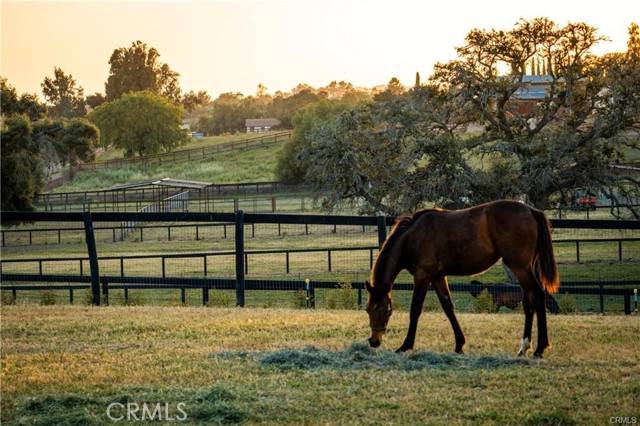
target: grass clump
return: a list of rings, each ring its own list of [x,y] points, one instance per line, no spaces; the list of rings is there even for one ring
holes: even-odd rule
[[[559,312],[565,314],[572,314],[578,312],[578,305],[576,300],[574,296],[570,294],[555,295],[555,299],[557,303],[559,308]]]
[[[208,307],[226,307],[233,306],[235,300],[230,293],[230,292],[222,290],[212,289],[209,293],[209,300],[207,304]]]
[[[453,354],[424,351],[412,352],[408,354],[395,353],[391,351],[373,349],[365,344],[355,343],[341,351],[334,351],[312,347],[308,347],[301,349],[285,349],[272,352],[261,357],[259,361],[262,367],[274,367],[281,370],[300,369],[394,369],[409,371],[433,368],[461,368],[490,369],[518,365],[530,365],[531,361],[524,358],[515,358],[507,356],[464,356]]]
[[[124,393],[89,396],[84,394],[46,395],[28,398],[18,404],[14,418],[17,425],[95,425],[110,424],[114,421],[107,416],[107,407],[114,403],[122,404],[111,412],[112,416],[120,417],[126,413],[124,406],[132,402],[141,408],[145,404],[152,408],[143,422],[166,421],[166,417],[158,420],[158,416],[177,415],[176,407],[178,403],[182,403],[182,409],[186,415],[185,424],[226,424],[241,423],[249,417],[250,412],[237,406],[235,394],[220,383],[209,388],[191,389],[186,390],[174,389],[129,388]],[[162,407],[168,407],[166,412],[152,412],[158,403]],[[143,416],[142,411],[137,411],[136,416]]]
[[[295,309],[303,308],[307,308],[307,302],[308,304],[307,298],[307,294],[305,290],[303,289],[299,289],[299,290],[292,292],[291,303],[291,307]]]
[[[486,288],[475,298],[473,305],[473,311],[477,313],[490,313],[495,312],[495,307],[493,303],[493,299],[491,294],[489,292]]]
[[[12,293],[6,291],[2,291],[1,296],[1,305],[13,305],[17,302],[14,298]]]
[[[528,426],[572,426],[578,423],[571,417],[571,416],[563,411],[559,410],[555,410],[548,413],[537,413],[529,415],[525,420],[524,424]]]
[[[40,305],[47,306],[55,305],[56,302],[55,298],[55,294],[51,291],[49,290],[45,290],[40,293]]]
[[[357,309],[357,296],[356,291],[354,291],[350,282],[339,283],[338,289],[328,289],[326,292],[326,307],[329,309]]]

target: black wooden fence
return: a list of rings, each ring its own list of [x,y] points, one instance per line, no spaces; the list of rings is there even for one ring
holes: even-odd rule
[[[201,288],[203,293],[202,300],[206,305],[210,289],[235,289],[237,306],[245,306],[245,291],[253,289],[270,290],[301,290],[306,292],[309,303],[313,304],[315,288],[335,288],[340,284],[332,281],[279,280],[245,280],[248,269],[248,256],[258,253],[273,252],[283,253],[288,257],[290,253],[303,250],[245,250],[245,224],[351,225],[376,228],[379,246],[386,240],[387,229],[393,222],[394,218],[379,216],[338,216],[316,215],[248,214],[240,210],[233,213],[103,213],[1,212],[3,222],[29,221],[58,222],[83,222],[88,256],[80,258],[61,258],[65,261],[78,260],[80,267],[78,275],[51,275],[43,273],[42,262],[55,262],[56,258],[36,259],[39,263],[39,274],[1,274],[3,291],[10,291],[15,295],[17,291],[40,290],[68,290],[72,302],[74,290],[91,288],[93,304],[98,305],[108,299],[109,289],[124,289],[126,298],[127,290],[135,288],[167,288],[180,289],[183,302],[186,288]],[[125,256],[115,256],[121,263],[120,275],[108,276],[100,274],[96,245],[94,223],[101,222],[182,222],[213,223],[234,226],[235,250],[227,253],[189,253],[178,255],[152,255],[164,260],[173,256],[203,256],[203,276],[194,278],[169,277],[164,274],[154,277],[127,276],[124,267]],[[603,309],[605,295],[623,296],[625,313],[630,313],[634,289],[628,286],[640,284],[640,270],[637,278],[621,281],[611,280],[564,282],[560,293],[599,295],[601,310]],[[625,221],[607,220],[595,221],[573,220],[552,220],[554,228],[577,229],[619,229],[640,230],[640,221]],[[233,278],[207,277],[206,257],[210,255],[233,255],[235,259],[235,273]],[[477,289],[477,285],[452,283],[452,291],[469,291]],[[370,254],[370,262],[373,263],[373,252],[379,247],[353,247],[346,250],[367,250]],[[358,300],[361,304],[363,283],[355,282],[350,285],[358,291]],[[331,252],[342,248],[323,248],[327,253],[327,267],[331,271]],[[45,282],[49,286],[35,285],[5,285],[6,282],[40,283]],[[411,284],[397,284],[395,288],[399,290],[412,288]],[[87,261],[89,272],[86,276],[82,264]],[[7,260],[32,262],[35,259]],[[510,287],[505,287],[505,291],[513,291]],[[57,283],[72,283],[65,286]]]

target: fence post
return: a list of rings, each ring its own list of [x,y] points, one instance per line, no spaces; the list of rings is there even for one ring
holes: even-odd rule
[[[384,216],[377,216],[377,220],[378,238],[379,247],[381,247],[384,242],[385,241],[387,236],[386,221]]]
[[[600,311],[603,315],[604,313],[604,301],[603,288],[603,284],[601,283],[599,283],[599,293]]]
[[[97,257],[97,253],[93,228],[92,220],[90,212],[83,212],[83,218],[85,231],[85,235],[89,259],[90,270],[91,278],[92,300],[93,305],[100,306],[100,284],[99,265]]]
[[[624,311],[625,315],[630,315],[631,313],[631,296],[630,292],[626,292],[624,296]]]
[[[108,300],[109,296],[108,281],[106,278],[102,277],[101,279],[102,283],[102,293],[104,297],[103,302],[107,305],[109,304]]]
[[[622,240],[618,240],[618,258],[621,263],[623,259],[622,254]]]
[[[244,252],[244,212],[241,210],[237,210],[235,216],[235,240],[236,262],[236,305],[242,307],[245,305],[245,296],[244,292],[245,288],[245,267],[244,263],[245,259]]]

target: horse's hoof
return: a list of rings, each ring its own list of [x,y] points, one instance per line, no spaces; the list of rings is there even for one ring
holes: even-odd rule
[[[543,359],[543,354],[538,352],[535,352],[533,355],[534,358],[539,359]]]
[[[455,351],[455,353],[460,355],[464,355],[464,353],[463,349],[455,349],[454,353]]]
[[[407,348],[402,346],[395,351],[397,353],[402,353],[412,349],[413,348]]]

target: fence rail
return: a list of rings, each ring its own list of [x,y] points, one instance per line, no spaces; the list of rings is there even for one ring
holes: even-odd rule
[[[263,135],[249,138],[220,144],[208,145],[199,148],[195,148],[180,150],[176,150],[171,152],[153,155],[129,158],[117,159],[81,164],[80,170],[98,170],[112,168],[118,168],[125,165],[138,164],[165,164],[180,161],[194,161],[207,159],[216,154],[232,150],[271,146],[290,139],[291,131],[284,131],[273,134]]]
[[[2,289],[10,292],[27,291],[29,287],[6,284],[12,282],[32,282],[90,284],[93,304],[101,304],[101,289],[108,294],[109,289],[136,288],[131,285],[171,285],[185,285],[189,283],[203,289],[224,283],[226,289],[235,289],[237,305],[245,305],[245,290],[301,289],[305,284],[308,291],[310,285],[303,280],[245,279],[251,272],[251,258],[268,254],[282,255],[287,261],[283,274],[289,273],[289,258],[295,254],[326,253],[326,271],[332,272],[332,255],[338,252],[366,251],[370,267],[374,259],[374,254],[386,238],[388,226],[392,225],[394,218],[378,216],[338,216],[316,215],[252,214],[238,211],[234,213],[147,212],[137,213],[117,213],[1,212],[3,221],[82,222],[84,226],[71,229],[84,230],[87,256],[39,258],[2,259]],[[189,222],[189,224],[173,226],[232,226],[236,250],[111,256],[97,256],[95,232],[102,229],[116,229],[116,227],[99,227],[94,229],[94,223],[107,222],[113,223],[126,222],[181,222]],[[350,247],[323,247],[300,249],[293,248],[275,249],[251,249],[246,247],[245,240],[251,239],[251,234],[245,235],[245,226],[254,227],[261,224],[267,224],[275,227],[282,224],[307,226],[311,225],[348,226],[364,227],[377,234],[377,245]],[[565,281],[561,292],[599,295],[604,307],[604,295],[625,297],[625,312],[633,290],[629,286],[638,284],[638,279],[622,280],[613,280],[605,278],[588,281]],[[603,220],[599,221],[569,220],[551,220],[555,229],[630,230],[640,230],[640,221]],[[172,276],[166,270],[167,259],[190,258],[203,258],[201,272],[195,271],[197,277]],[[154,276],[127,276],[126,261],[144,259],[160,259],[162,272]],[[207,263],[209,256],[227,256],[235,259],[233,270],[228,277],[211,276]],[[78,262],[78,274],[46,274],[44,270],[47,264],[56,262]],[[590,238],[583,241],[571,239],[557,239],[556,243],[580,245],[605,241],[618,243],[637,242],[640,238]],[[28,274],[6,273],[7,264],[31,262],[38,265],[38,273]],[[120,261],[120,274],[100,274],[100,261]],[[311,288],[334,288],[337,284],[333,279],[311,283]],[[399,290],[410,289],[411,285],[399,283],[395,288]],[[454,283],[453,290],[466,288]],[[31,286],[46,290],[47,286]]]

